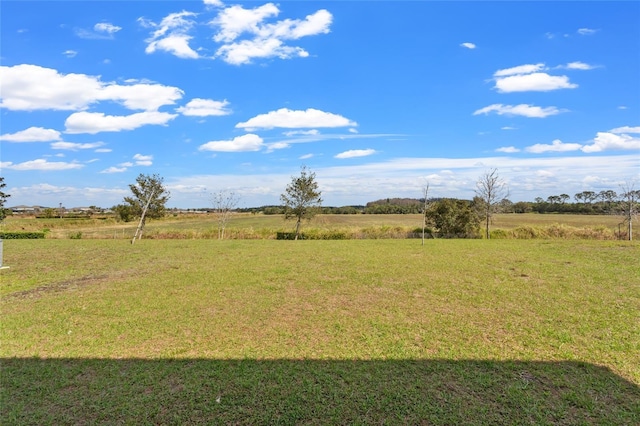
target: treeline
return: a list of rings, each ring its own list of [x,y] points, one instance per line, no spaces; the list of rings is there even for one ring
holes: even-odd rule
[[[502,200],[499,204],[498,212],[504,213],[577,214],[615,214],[619,212],[621,200],[615,191],[610,190],[598,192],[586,191],[574,195],[573,200],[568,194],[553,195],[543,199],[539,197],[532,201],[513,202],[507,199]],[[324,206],[319,209],[322,214],[422,214],[424,207],[424,199],[412,198],[387,198],[369,202],[365,205],[354,205],[338,207]],[[284,207],[276,205],[268,205],[266,206],[236,209],[238,212],[251,213],[260,213],[268,215],[284,214]],[[438,202],[444,198],[429,198],[428,203]]]

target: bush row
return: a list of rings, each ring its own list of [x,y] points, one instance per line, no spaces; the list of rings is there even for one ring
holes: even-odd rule
[[[2,231],[0,234],[0,239],[45,239],[45,232],[6,232]]]

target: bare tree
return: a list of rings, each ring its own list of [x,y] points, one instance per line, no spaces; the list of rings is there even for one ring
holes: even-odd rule
[[[311,172],[304,166],[302,166],[300,176],[296,177],[292,177],[292,181],[286,188],[285,192],[280,197],[285,209],[285,219],[296,218],[295,241],[299,238],[301,222],[304,219],[311,219],[318,211],[318,209],[322,202],[321,193],[318,188],[318,184],[315,178],[315,173]]]
[[[152,175],[148,175],[140,174],[137,178],[135,184],[130,184],[129,186],[132,192],[132,196],[123,198],[125,202],[129,205],[134,216],[140,216],[139,224],[132,240],[132,244],[135,242],[136,238],[141,239],[143,230],[146,223],[146,218],[158,218],[163,217],[166,211],[165,205],[169,198],[170,194],[163,184],[163,178],[156,174]]]
[[[492,169],[482,174],[476,184],[476,188],[475,192],[480,201],[481,212],[485,222],[485,235],[488,240],[490,237],[490,224],[494,213],[498,210],[498,206],[501,200],[508,197],[509,191],[506,183],[499,175],[497,169]]]
[[[237,206],[239,201],[239,197],[234,192],[225,190],[220,190],[212,194],[211,199],[214,209],[214,213],[217,219],[218,227],[218,239],[224,239],[225,229]]]
[[[427,220],[428,200],[429,183],[427,181],[427,184],[425,188],[423,188],[424,201],[423,210],[423,215],[422,234],[422,244],[424,247],[425,237],[425,233]]]
[[[620,186],[622,191],[620,195],[620,202],[621,212],[624,217],[624,223],[627,223],[628,240],[631,241],[633,230],[632,223],[636,218],[640,209],[639,202],[640,204],[640,190],[635,190],[635,182],[629,181],[624,183]]]

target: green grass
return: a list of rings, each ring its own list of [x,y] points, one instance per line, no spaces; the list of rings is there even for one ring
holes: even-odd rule
[[[517,240],[429,240],[423,248],[416,240],[283,241],[143,240],[133,246],[122,240],[17,240],[4,242],[4,263],[12,268],[1,273],[2,424],[198,424],[349,424],[353,423],[452,424],[638,424],[640,420],[640,266],[640,246],[636,242]]]

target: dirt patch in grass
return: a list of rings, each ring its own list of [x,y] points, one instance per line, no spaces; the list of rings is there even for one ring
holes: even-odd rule
[[[47,294],[54,293],[58,293],[78,289],[84,287],[105,283],[106,282],[120,279],[133,273],[133,271],[117,271],[111,274],[89,275],[85,276],[41,286],[27,290],[15,292],[4,296],[3,299],[7,300],[16,299],[28,299],[41,297]]]

